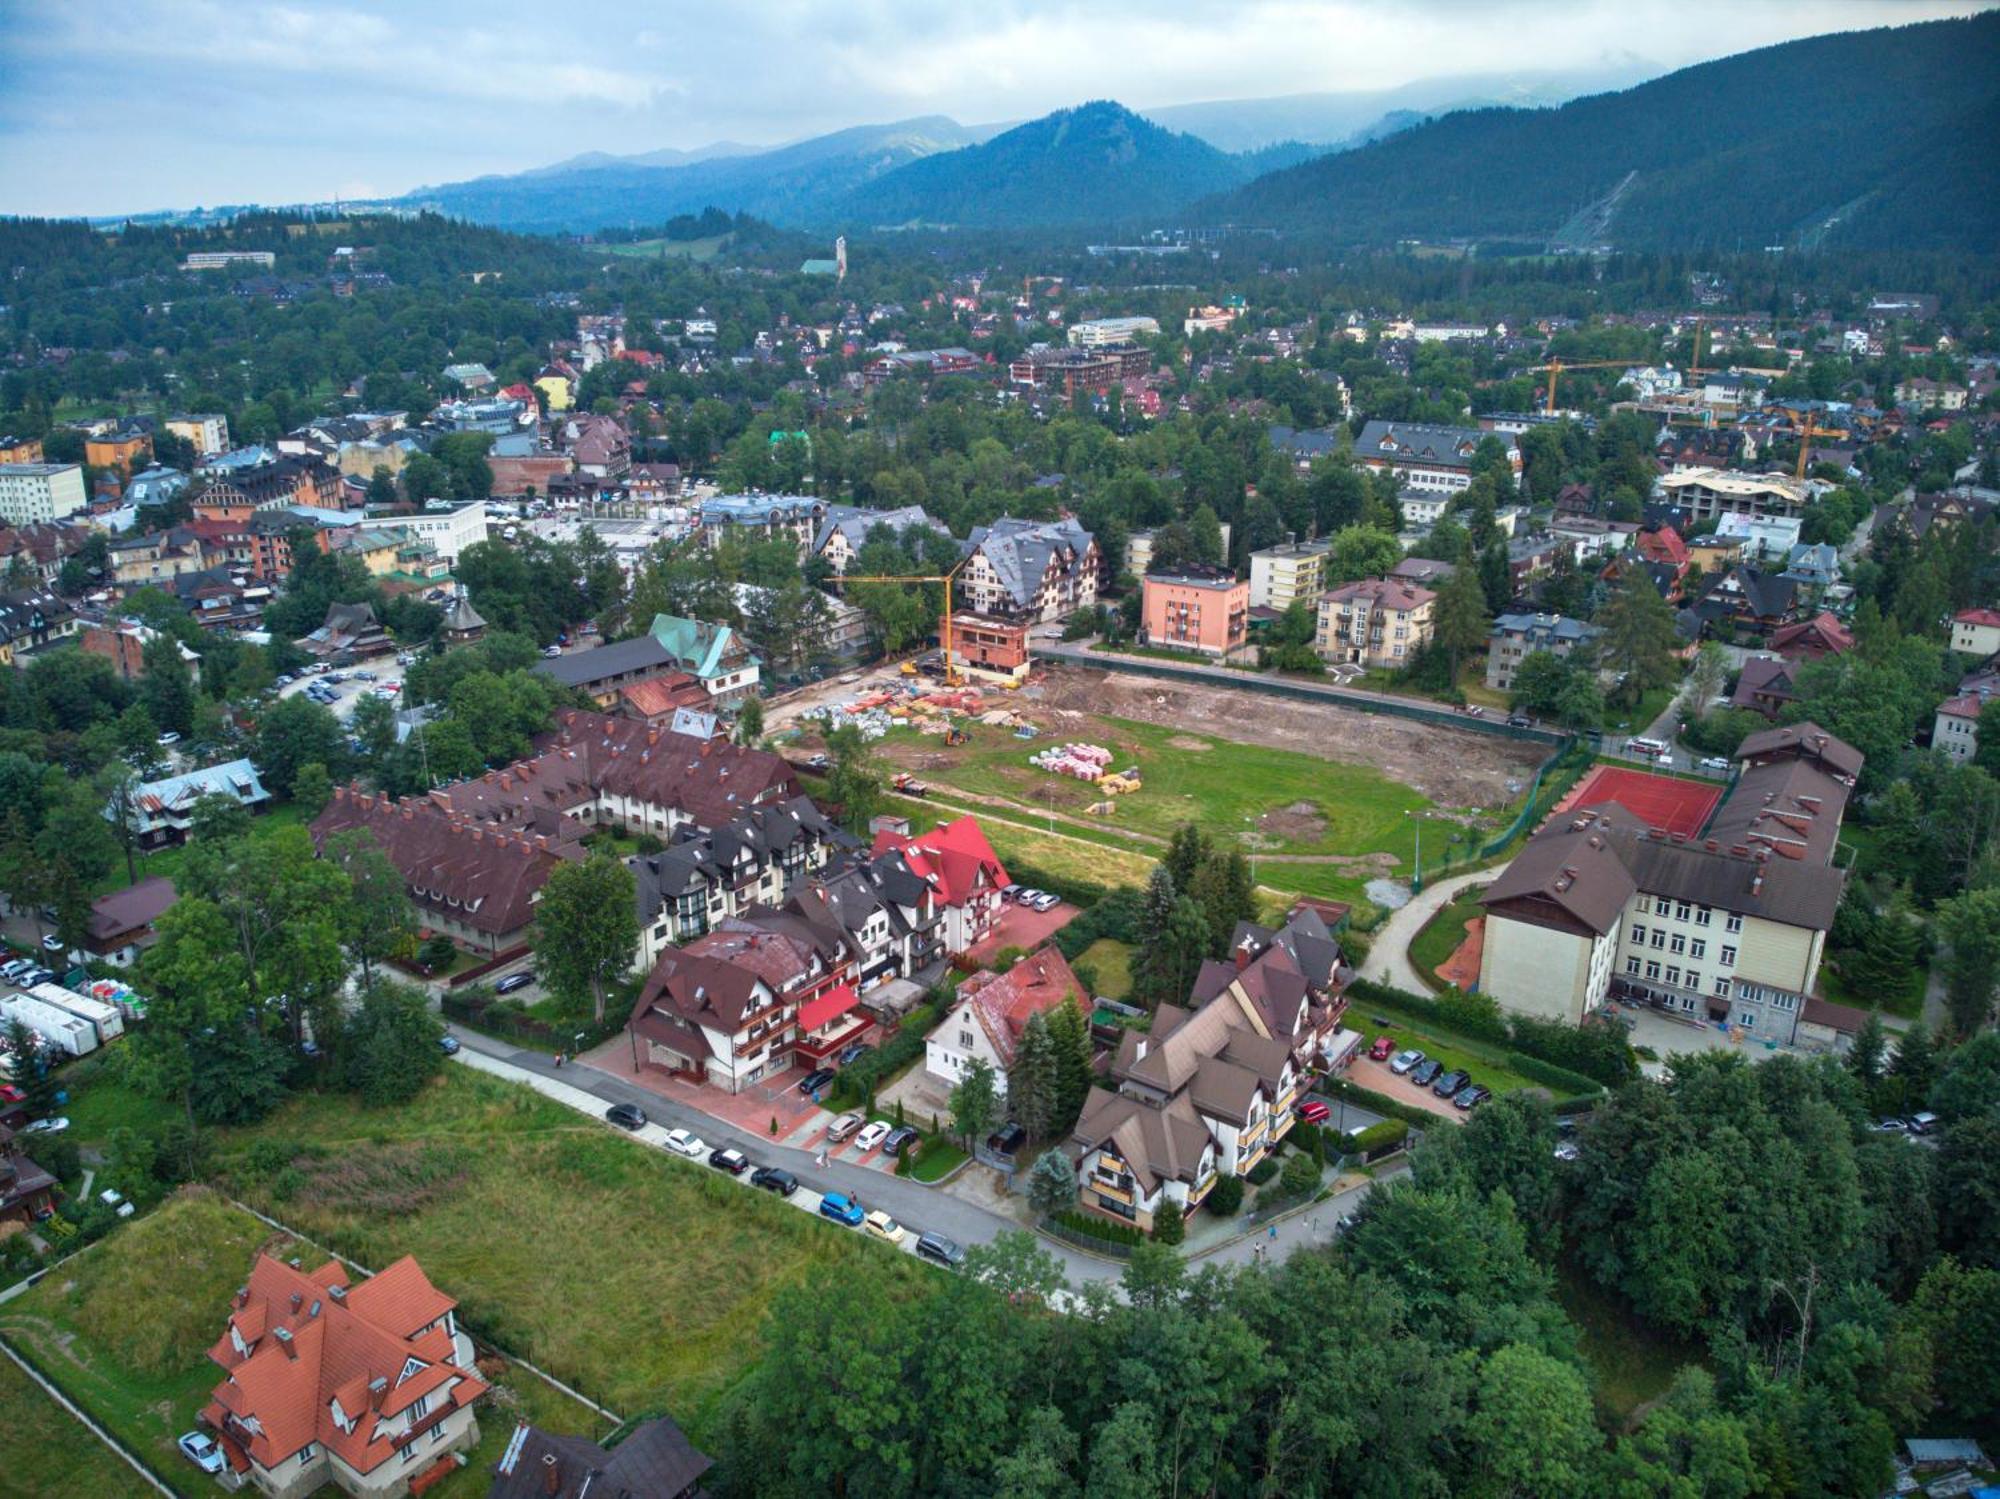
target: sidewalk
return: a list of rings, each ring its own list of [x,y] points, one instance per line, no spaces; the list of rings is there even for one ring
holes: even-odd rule
[[[1404,906],[1391,914],[1372,936],[1370,951],[1361,976],[1423,997],[1434,993],[1434,987],[1422,979],[1408,959],[1408,945],[1433,916],[1467,886],[1493,881],[1505,866],[1501,865],[1447,878],[1427,886]]]

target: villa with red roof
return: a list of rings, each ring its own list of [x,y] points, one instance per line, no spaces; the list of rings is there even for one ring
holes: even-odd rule
[[[217,1433],[227,1463],[221,1480],[231,1488],[248,1481],[275,1499],[296,1499],[332,1482],[351,1495],[399,1499],[418,1480],[452,1465],[452,1454],[475,1446],[480,1436],[473,1406],[490,1388],[476,1373],[472,1343],[455,1325],[455,1302],[432,1285],[414,1259],[406,1256],[357,1286],[334,1260],[308,1272],[261,1253],[233,1300],[226,1328],[209,1355],[226,1373],[200,1418]]]
[[[1822,611],[1812,618],[1778,628],[1770,637],[1769,648],[1788,661],[1817,660],[1851,651],[1855,643],[1851,631],[1830,612]]]
[[[1952,620],[1951,649],[1955,652],[1986,658],[2000,651],[2000,610],[1988,608],[1969,608],[1955,614]]]
[[[1022,958],[1004,974],[984,970],[968,977],[958,987],[956,1003],[926,1041],[926,1070],[949,1087],[957,1085],[974,1059],[984,1060],[995,1069],[997,1091],[1006,1093],[1006,1074],[1030,1019],[1037,1014],[1047,1014],[1072,996],[1080,1006],[1088,1005],[1088,993],[1058,949],[1050,944]]]
[[[910,872],[933,887],[943,917],[945,950],[954,955],[968,950],[992,931],[1002,911],[1002,890],[1012,882],[975,818],[967,815],[913,837],[885,830],[877,834],[874,854],[899,854]]]

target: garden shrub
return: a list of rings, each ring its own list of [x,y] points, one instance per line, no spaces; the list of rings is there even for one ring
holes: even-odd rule
[[[1247,1180],[1252,1185],[1260,1186],[1269,1181],[1279,1171],[1279,1164],[1275,1157],[1267,1156],[1255,1165],[1247,1174]]]
[[[1160,1244],[1171,1246],[1179,1245],[1185,1238],[1185,1220],[1182,1208],[1175,1200],[1169,1198],[1164,1201],[1154,1217],[1153,1237]]]
[[[1279,1180],[1278,1195],[1283,1198],[1303,1198],[1314,1192],[1320,1183],[1322,1166],[1309,1155],[1294,1152],[1286,1160]]]
[[[1245,1193],[1245,1185],[1241,1176],[1225,1175],[1219,1179],[1205,1200],[1205,1206],[1219,1217],[1233,1216],[1241,1210]]]
[[[1593,1095],[1600,1091],[1599,1084],[1593,1079],[1521,1052],[1508,1052],[1507,1059],[1508,1065],[1525,1078],[1567,1094]]]

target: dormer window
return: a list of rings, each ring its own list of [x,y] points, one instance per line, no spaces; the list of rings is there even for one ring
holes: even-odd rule
[[[428,1367],[423,1361],[412,1356],[407,1358],[397,1381],[398,1384],[410,1378],[417,1373]]]

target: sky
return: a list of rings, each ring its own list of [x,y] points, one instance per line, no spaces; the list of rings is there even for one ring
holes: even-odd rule
[[[49,216],[396,195],[422,185],[541,166],[587,150],[630,153],[728,140],[768,145],[857,124],[944,113],[964,123],[1018,120],[1097,97],[1138,107],[1307,92],[1387,89],[1429,77],[1624,68],[1639,58],[1661,71],[1806,35],[1965,14],[1984,7],[1966,0],[1032,0],[565,0],[558,4],[505,0],[0,0],[0,212]]]

